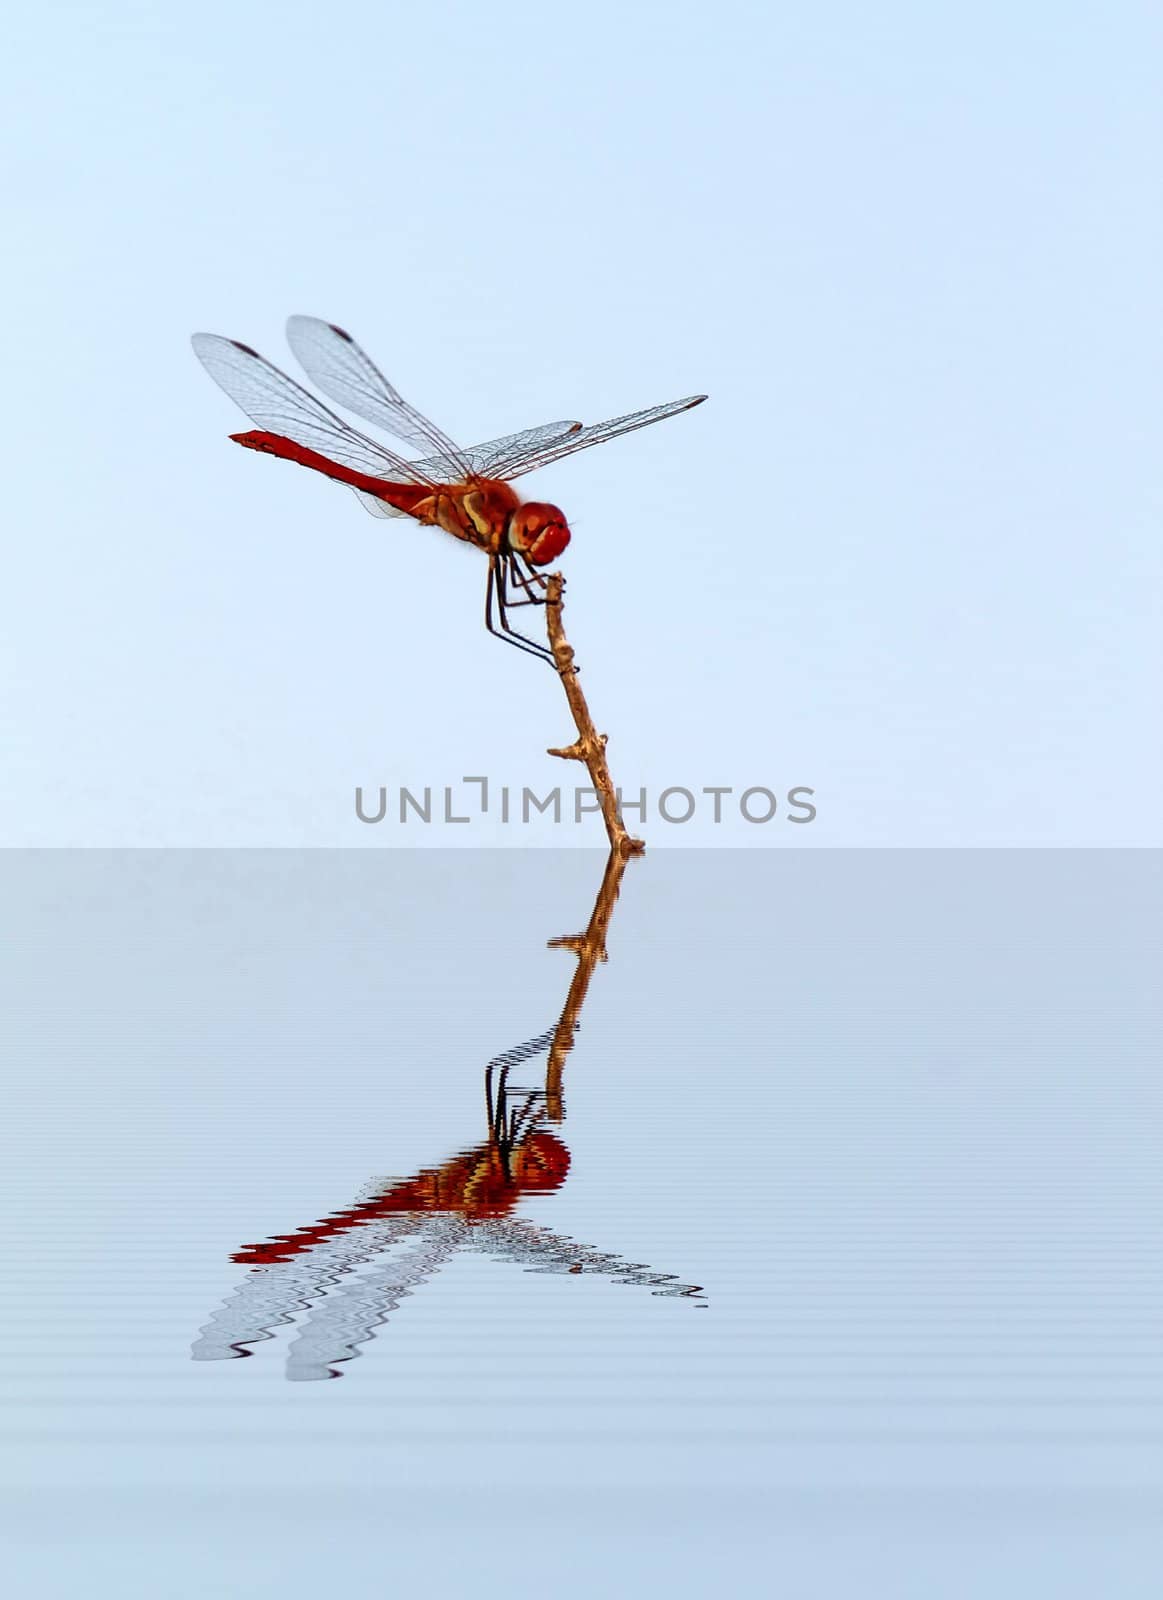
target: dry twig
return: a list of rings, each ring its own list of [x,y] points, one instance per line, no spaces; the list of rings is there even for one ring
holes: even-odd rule
[[[643,841],[629,835],[619,814],[616,792],[611,779],[605,753],[607,735],[597,733],[578,679],[573,649],[566,638],[562,621],[564,580],[560,572],[549,576],[546,604],[547,632],[557,671],[562,682],[579,737],[569,746],[549,749],[548,754],[564,759],[575,759],[585,764],[601,808],[611,848],[615,855],[622,857],[641,854],[646,849]]]
[[[546,1073],[546,1111],[549,1119],[556,1122],[563,1120],[562,1084],[565,1061],[573,1045],[581,1011],[596,964],[607,959],[606,936],[629,855],[611,850],[587,928],[583,934],[551,939],[546,947],[571,950],[579,959],[550,1047]]]

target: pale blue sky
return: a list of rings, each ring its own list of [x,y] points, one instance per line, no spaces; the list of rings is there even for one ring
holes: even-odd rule
[[[627,786],[812,786],[820,813],[812,827],[646,827],[651,844],[1145,844],[1158,838],[1158,496],[1161,15],[1154,5],[763,4],[275,6],[49,5],[10,22],[4,96],[9,145],[5,434],[12,446],[0,629],[0,838],[5,844],[392,844],[422,838],[354,821],[353,786],[445,784],[471,772],[542,790],[568,774],[541,752],[572,731],[552,674],[482,634],[483,562],[432,531],[373,520],[340,488],[226,442],[245,422],[206,378],[187,346],[194,328],[235,335],[290,367],[281,327],[288,312],[323,315],[349,326],[406,394],[467,442],[562,416],[590,420],[705,389],[708,406],[524,480],[572,518],[568,622],[617,779]],[[582,829],[431,828],[423,843],[596,842],[594,821]],[[392,591],[393,542],[412,552],[413,594]]]

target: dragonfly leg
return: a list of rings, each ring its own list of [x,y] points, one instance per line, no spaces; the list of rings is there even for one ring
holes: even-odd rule
[[[485,622],[488,631],[508,643],[547,662],[556,670],[556,663],[552,653],[548,648],[528,639],[509,625],[507,617],[508,600],[505,569],[500,558],[491,555],[486,593]]]
[[[495,1094],[493,1082],[493,1067],[491,1063],[486,1070],[485,1082],[488,1125],[490,1135],[497,1138],[498,1130],[503,1131],[505,1122],[505,1110],[507,1102],[507,1080],[510,1068],[507,1064],[501,1068]]]
[[[515,1144],[519,1135],[525,1130],[526,1124],[536,1122],[537,1118],[534,1113],[534,1107],[539,1100],[544,1100],[546,1094],[542,1089],[529,1092],[526,1100],[519,1110],[512,1111],[510,1119],[510,1140]]]
[[[505,558],[508,574],[523,591],[527,598],[520,600],[512,600],[508,603],[514,607],[529,605],[542,605],[546,603],[547,580],[544,575],[538,572],[515,552],[510,552]]]

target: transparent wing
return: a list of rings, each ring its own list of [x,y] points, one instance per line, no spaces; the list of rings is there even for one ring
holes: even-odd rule
[[[231,339],[199,332],[192,337],[193,349],[212,378],[260,429],[285,438],[369,476],[401,482],[435,484],[448,479],[431,475],[422,464],[408,461],[359,433],[251,348]]]
[[[702,403],[708,397],[698,395],[612,419],[574,431],[563,437],[530,444],[529,448],[511,455],[504,471],[496,471],[491,475],[507,479],[516,478],[574,453],[688,410]]]
[[[515,433],[465,450],[471,474],[481,477],[503,478],[508,476],[510,464],[525,458],[534,450],[565,439],[581,430],[582,425],[575,421],[559,421]],[[371,514],[382,518],[408,515],[364,490],[355,489],[356,496]],[[421,472],[436,473],[444,458],[433,457],[414,464]]]
[[[387,518],[407,516],[408,513],[393,506],[381,499],[365,491],[358,489],[352,489],[356,496],[365,509],[375,516],[383,518]]]
[[[600,1251],[524,1219],[509,1221],[489,1219],[473,1226],[465,1242],[467,1248],[523,1265],[526,1271],[548,1274],[600,1274],[615,1282],[650,1286],[655,1296],[682,1297],[706,1303],[701,1286],[679,1282],[675,1275],[656,1272],[644,1264],[630,1262],[614,1253]]]
[[[286,331],[291,349],[310,378],[321,391],[353,413],[371,421],[411,447],[425,453],[440,462],[436,475],[444,480],[461,481],[471,472],[468,456],[444,432],[405,401],[346,330],[317,318],[297,315],[288,319]]]
[[[456,1218],[426,1218],[420,1223],[418,1243],[393,1255],[388,1262],[350,1278],[314,1301],[287,1351],[286,1378],[291,1381],[322,1380],[342,1376],[342,1364],[360,1356],[362,1346],[374,1340],[395,1309],[443,1266],[467,1240],[470,1229]]]
[[[522,462],[537,452],[580,433],[583,425],[577,421],[558,421],[518,432],[475,447],[467,452],[477,475],[482,477],[505,478],[514,475],[511,471],[513,464]]]

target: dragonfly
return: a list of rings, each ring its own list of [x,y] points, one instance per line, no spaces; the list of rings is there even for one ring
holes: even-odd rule
[[[378,517],[410,517],[481,549],[489,558],[484,621],[490,633],[556,667],[551,650],[517,630],[509,611],[546,603],[547,580],[539,569],[554,561],[570,543],[571,531],[562,509],[543,501],[522,501],[510,483],[559,459],[696,407],[708,397],[697,395],[586,426],[577,421],[550,422],[464,449],[406,401],[343,328],[317,318],[292,315],[287,324],[287,341],[306,374],[330,400],[379,428],[416,455],[408,457],[362,433],[244,342],[208,333],[193,334],[193,349],[211,377],[256,425],[256,430],[229,436],[241,446],[294,462],[349,486],[366,509]]]
[[[336,1378],[376,1338],[405,1298],[415,1294],[461,1251],[470,1251],[541,1274],[602,1277],[611,1282],[648,1287],[652,1296],[678,1298],[705,1305],[702,1287],[560,1234],[515,1213],[522,1200],[558,1191],[570,1170],[570,1153],[562,1140],[543,1126],[548,1114],[547,1091],[511,1086],[509,1071],[551,1050],[557,1031],[554,1027],[491,1060],[484,1075],[489,1139],[405,1180],[373,1179],[352,1204],[284,1234],[242,1247],[230,1258],[251,1271],[210,1317],[190,1351],[199,1362],[245,1358],[287,1326],[298,1325],[287,1352],[286,1377],[293,1382]]]

